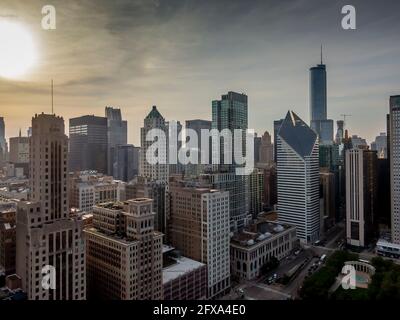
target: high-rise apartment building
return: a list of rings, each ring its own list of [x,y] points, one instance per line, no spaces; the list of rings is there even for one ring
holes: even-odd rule
[[[392,237],[392,241],[396,244],[400,244],[400,95],[395,96],[391,96],[390,99],[390,164],[391,190],[391,205],[392,219],[391,223]]]
[[[154,215],[151,198],[138,198],[119,203],[105,203],[94,207],[93,216],[93,227],[86,228],[84,232],[87,238],[87,244],[88,294],[89,298],[120,300],[159,300],[163,298],[162,265],[162,234],[154,230]]]
[[[298,238],[305,243],[313,242],[319,239],[320,226],[319,181],[319,164],[318,149],[319,147],[317,135],[312,129],[293,112],[289,111],[278,133],[277,164],[278,188],[278,218],[279,222],[296,226]]]
[[[127,145],[127,121],[122,119],[121,110],[117,108],[109,107],[105,107],[105,116],[107,120],[107,144],[108,148],[107,155],[107,163],[108,169],[107,174],[113,176],[118,179],[117,177],[118,171],[123,170],[118,164],[117,151],[117,147],[121,145]]]
[[[141,141],[140,164],[139,174],[151,180],[167,183],[169,175],[168,146],[168,128],[164,119],[155,106],[153,106],[151,111],[144,120],[144,125],[141,129]],[[157,129],[164,132],[166,143],[159,143],[160,148],[158,151],[158,155],[152,154],[147,154],[147,152],[154,142],[153,140],[149,141],[146,138],[148,134],[153,129]],[[156,156],[159,160],[157,164],[151,162],[157,162]]]
[[[181,251],[184,256],[206,264],[208,269],[208,298],[217,297],[227,292],[230,287],[230,269],[229,246],[230,240],[229,217],[229,193],[225,191],[220,191],[206,188],[186,187],[183,182],[175,181],[171,181],[170,186],[171,203],[170,220],[169,224],[170,228],[170,237],[172,245],[176,248]]]
[[[69,207],[67,182],[68,154],[68,139],[64,132],[64,122],[63,118],[43,113],[32,118],[32,135],[30,139],[30,174],[29,178],[30,186],[29,201],[22,201],[18,203],[17,214],[17,258],[16,265],[17,273],[22,279],[22,289],[26,291],[29,299],[40,300],[81,300],[86,298],[86,285],[85,244],[82,232],[84,221],[69,217]],[[55,290],[42,285],[43,276],[42,272],[46,266],[51,266],[51,274],[55,274],[55,282],[51,286],[55,285]]]
[[[95,170],[101,173],[107,174],[107,162],[108,140],[108,122],[106,117],[99,117],[92,115],[87,115],[76,118],[69,119],[69,134],[70,142],[69,149],[70,171],[76,171]]]
[[[377,227],[377,214],[378,210],[377,195],[377,155],[376,151],[357,149],[346,150],[346,238],[349,245],[360,247],[366,247],[376,235]]]

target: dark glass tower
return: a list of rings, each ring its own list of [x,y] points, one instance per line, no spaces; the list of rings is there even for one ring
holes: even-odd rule
[[[69,124],[70,148],[69,152],[70,166],[71,171],[95,170],[101,173],[107,174],[107,143],[108,139],[107,134],[108,130],[107,123],[107,118],[103,117],[99,117],[92,115],[84,116],[70,119]]]

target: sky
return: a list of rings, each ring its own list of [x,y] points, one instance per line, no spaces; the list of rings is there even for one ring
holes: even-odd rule
[[[25,133],[35,113],[51,113],[50,82],[54,78],[54,112],[66,119],[88,114],[103,116],[105,106],[119,107],[128,123],[128,142],[139,146],[141,126],[152,105],[156,105],[166,120],[211,119],[211,101],[230,91],[247,93],[249,100],[249,127],[261,134],[266,130],[272,133],[274,120],[282,118],[290,108],[309,123],[309,68],[320,62],[320,44],[324,46],[324,62],[327,66],[328,82],[328,117],[335,120],[343,119],[342,114],[351,114],[346,124],[351,134],[358,134],[370,141],[381,132],[386,131],[386,115],[389,109],[389,95],[400,94],[400,18],[400,1],[347,0],[343,1],[321,0],[259,0],[132,0],[75,0],[66,1],[56,0],[0,0],[0,19],[9,19],[24,24],[31,32],[38,50],[38,63],[20,79],[0,78],[0,116],[5,117],[7,137],[16,136],[21,128]],[[341,26],[341,9],[346,3],[356,7],[357,30],[343,30]],[[41,29],[42,7],[51,3],[56,9],[56,30]]]

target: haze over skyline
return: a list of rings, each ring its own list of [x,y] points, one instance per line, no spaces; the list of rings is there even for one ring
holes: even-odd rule
[[[7,137],[17,136],[20,128],[25,132],[34,113],[51,112],[50,80],[55,80],[54,94],[55,112],[66,120],[86,114],[104,115],[104,106],[114,106],[122,109],[123,118],[128,120],[129,143],[139,145],[140,128],[152,105],[156,105],[166,120],[211,119],[211,101],[230,91],[244,92],[249,96],[249,126],[260,135],[266,130],[272,133],[273,121],[284,117],[288,109],[292,110],[309,123],[309,68],[320,62],[320,44],[324,44],[324,62],[327,66],[328,86],[328,118],[339,120],[344,113],[353,115],[346,120],[351,134],[358,134],[370,142],[381,132],[386,131],[386,114],[389,110],[389,95],[399,94],[400,71],[398,31],[400,26],[398,15],[400,5],[399,1],[350,1],[357,8],[357,30],[342,30],[340,10],[347,2],[293,0],[279,3],[275,1],[200,1],[191,0],[138,1],[53,1],[57,14],[57,30],[47,31],[41,29],[41,8],[47,1],[3,0],[0,6],[0,19],[11,19],[25,24],[33,33],[39,52],[39,62],[30,73],[17,80],[0,78],[0,116],[5,117]]]

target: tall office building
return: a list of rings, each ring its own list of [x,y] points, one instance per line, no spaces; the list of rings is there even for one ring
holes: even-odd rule
[[[166,124],[165,120],[162,115],[158,111],[156,106],[153,106],[151,111],[144,120],[144,125],[141,129],[141,142],[140,161],[140,165],[139,174],[142,176],[154,181],[160,181],[168,184],[169,171],[168,142],[168,128]],[[151,129],[158,129],[163,131],[165,135],[166,143],[161,145],[158,151],[158,155],[159,159],[163,157],[163,163],[159,163],[153,164],[150,162],[155,159],[147,159],[147,152],[154,142],[155,141],[147,141],[146,137]],[[151,157],[157,155],[149,155]]]
[[[376,235],[377,227],[377,215],[378,210],[377,195],[377,155],[376,151],[357,149],[346,150],[346,238],[349,245],[360,247],[366,247]]]
[[[377,151],[377,155],[379,159],[386,159],[387,157],[387,138],[386,133],[379,133],[381,134],[374,139],[376,140],[371,143],[371,150],[376,151]]]
[[[234,229],[244,227],[248,214],[248,207],[247,180],[245,176],[236,175],[235,169],[239,166],[234,159],[234,150],[238,147],[239,143],[232,138],[232,144],[230,149],[232,153],[232,164],[227,164],[227,160],[224,153],[224,138],[220,139],[220,163],[213,167],[217,169],[213,174],[217,175],[214,180],[223,181],[227,187],[221,190],[229,190],[230,204],[230,214],[231,224]],[[246,152],[246,143],[245,134],[248,127],[248,99],[246,95],[233,92],[222,95],[221,100],[214,100],[212,103],[212,129],[216,129],[220,132],[225,129],[229,129],[233,136],[235,128],[242,130],[242,153]],[[216,153],[213,149],[213,155]]]
[[[168,135],[168,141],[171,145],[172,144],[172,140],[175,140],[176,146],[176,150],[172,151],[176,153],[176,155],[177,163],[170,163],[169,166],[169,174],[182,174],[184,171],[184,167],[182,163],[180,162],[178,157],[179,155],[179,151],[182,147],[182,141],[181,139],[185,137],[179,137],[179,136],[182,132],[182,126],[180,122],[179,121],[171,120],[173,121],[166,122],[166,124]],[[171,132],[175,129],[172,128],[176,128],[176,132],[176,136],[174,135],[175,133]]]
[[[400,95],[396,96],[391,96],[390,99],[390,159],[391,194],[391,205],[392,219],[391,223],[392,237],[392,241],[396,244],[400,244],[400,151]]]
[[[327,119],[327,80],[326,65],[322,61],[322,47],[321,50],[321,63],[314,67],[310,68],[310,127],[319,135],[319,144],[333,144],[333,120]]]
[[[4,118],[2,117],[0,117],[0,164],[8,159],[7,158],[7,142],[5,136],[5,125]]]
[[[106,175],[107,171],[108,131],[107,118],[103,117],[99,117],[92,115],[88,115],[76,118],[69,119],[69,130],[70,146],[69,150],[70,166],[69,171],[76,171],[95,170]]]
[[[93,227],[85,228],[85,234],[87,238],[88,298],[95,298],[117,300],[162,300],[162,234],[154,230],[154,214],[152,206],[152,200],[147,198],[138,198],[119,203],[104,203],[94,207],[93,216]]]
[[[338,120],[337,123],[337,131],[335,139],[336,144],[341,144],[344,136],[344,121],[342,120]]]
[[[289,111],[278,133],[277,162],[278,190],[278,220],[283,223],[295,225],[297,228],[297,233],[300,240],[305,243],[313,242],[319,239],[320,225],[319,190],[319,160],[318,151],[319,147],[318,140],[316,133],[293,112]]]
[[[198,158],[198,165],[187,165],[185,169],[185,174],[199,175],[204,172],[205,168],[210,166],[202,163],[201,159],[202,155],[202,145],[201,130],[207,130],[207,131],[211,130],[212,122],[208,120],[195,119],[193,120],[187,120],[185,125],[186,129],[191,129],[195,131],[197,135],[198,139],[198,151],[199,149]],[[209,156],[208,163],[211,164],[211,138],[209,144]]]
[[[125,195],[127,200],[131,199],[140,198],[149,198],[153,200],[153,210],[155,214],[154,221],[154,229],[161,232],[165,235],[168,235],[167,231],[167,217],[169,210],[169,202],[167,198],[167,194],[168,188],[167,184],[159,181],[150,180],[145,177],[139,176],[125,185]]]
[[[21,137],[21,131],[18,137],[11,137],[10,140],[9,161],[13,163],[29,163],[29,138],[27,137]]]
[[[127,121],[122,119],[121,110],[116,108],[110,107],[105,107],[105,116],[107,119],[107,128],[108,126],[107,139],[108,148],[107,155],[108,175],[114,176],[115,179],[118,171],[122,169],[118,167],[117,154],[117,147],[120,145],[127,145]]]
[[[261,139],[261,143],[259,151],[259,163],[265,164],[270,166],[271,164],[272,166],[274,159],[273,161],[274,156],[273,153],[274,147],[271,141],[271,135],[266,130]]]
[[[115,179],[124,181],[128,182],[138,175],[139,163],[139,154],[140,148],[129,144],[125,145],[120,145],[113,147],[113,175]]]
[[[170,222],[170,236],[172,245],[176,248],[181,251],[183,255],[207,265],[208,271],[208,298],[214,298],[220,296],[229,291],[230,285],[230,264],[229,249],[230,243],[229,220],[229,194],[225,191],[220,191],[206,188],[186,187],[183,182],[177,181],[171,181],[170,186],[171,203]]]
[[[256,168],[248,177],[248,185],[249,213],[253,218],[257,218],[258,214],[262,213],[263,207],[263,202],[264,180],[264,172],[260,169]]]
[[[60,117],[43,113],[32,118],[32,135],[30,139],[30,201],[19,202],[17,210],[17,258],[16,265],[17,273],[22,279],[22,289],[26,291],[29,299],[40,300],[81,300],[86,298],[86,285],[85,244],[82,232],[83,228],[83,221],[69,216],[69,207],[67,181],[67,161],[68,139],[64,132],[64,120]],[[45,266],[52,266],[55,273],[55,289],[46,289],[42,284],[42,271]]]
[[[261,141],[262,137],[258,137],[257,134],[258,133],[255,133],[254,140],[254,163],[256,164],[260,162],[260,153]]]
[[[275,120],[273,124],[274,128],[274,161],[276,164],[277,160],[277,147],[278,133],[281,126],[284,120],[285,119],[281,119],[279,120]]]

